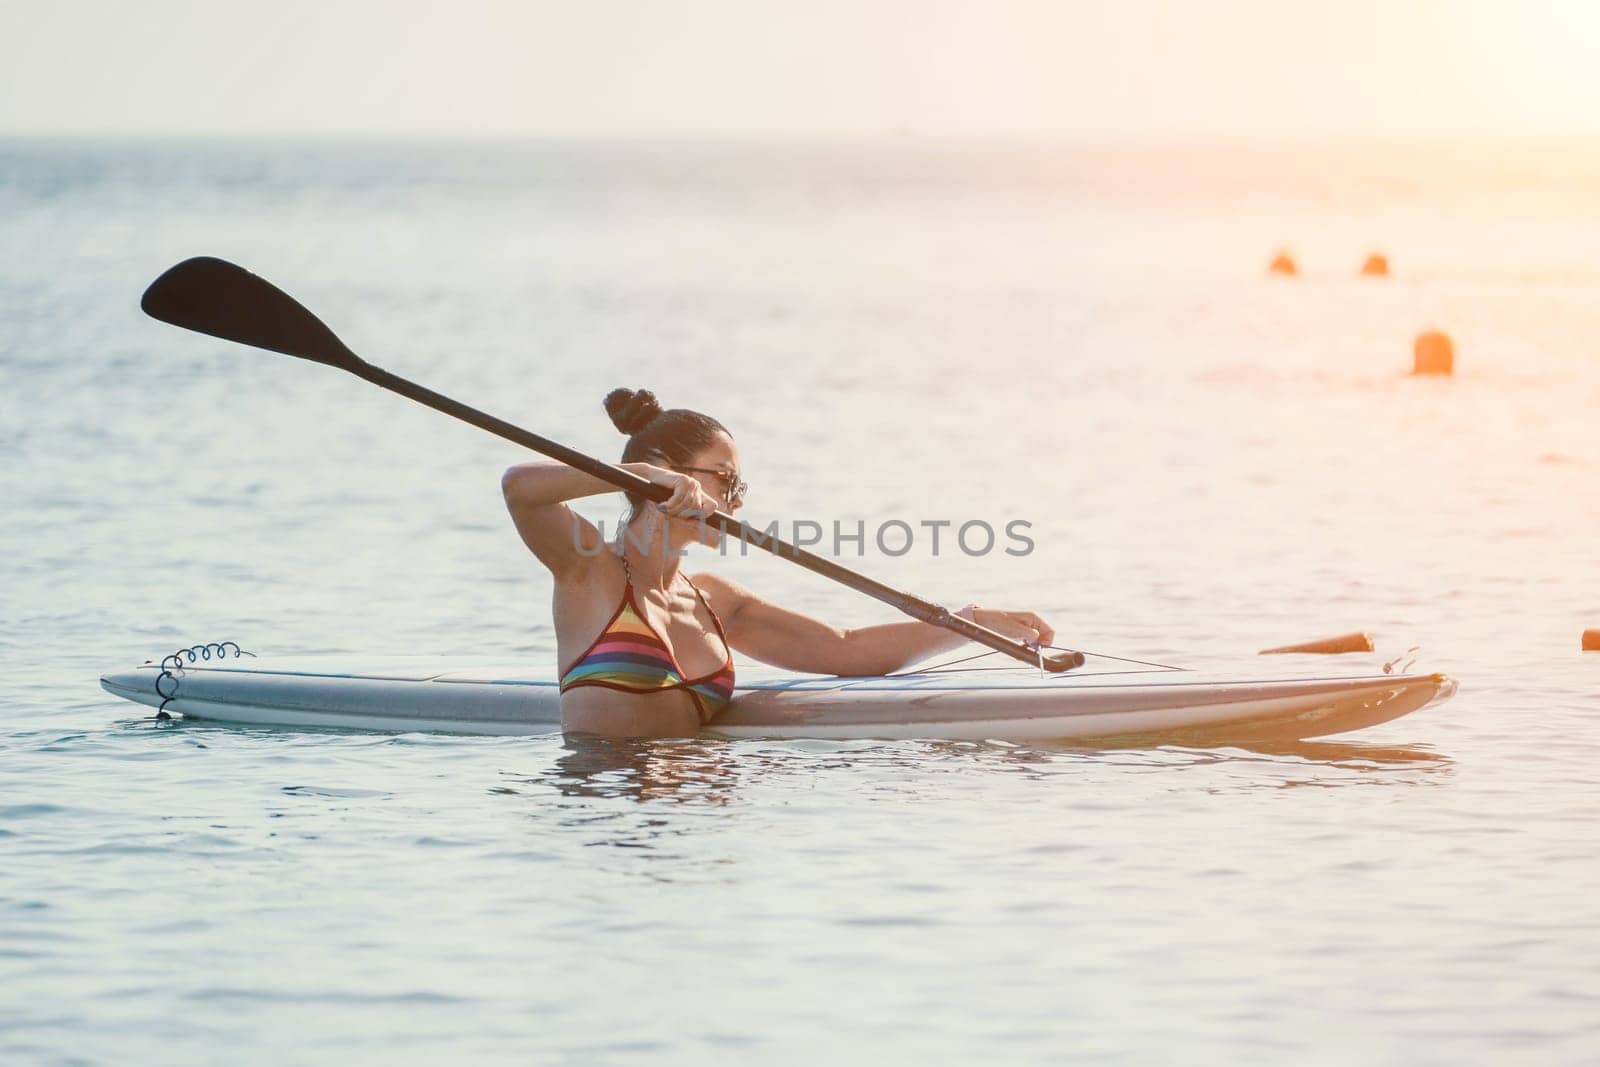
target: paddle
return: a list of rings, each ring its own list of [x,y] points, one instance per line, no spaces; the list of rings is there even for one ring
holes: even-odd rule
[[[362,360],[303,305],[263,279],[231,263],[213,257],[196,257],[175,265],[153,282],[142,296],[141,307],[150,316],[179,327],[335,367],[594,476],[658,502],[670,496],[669,490],[613,465],[588,456],[439,394]],[[914,618],[941,627],[1027,663],[1058,673],[1083,664],[1083,654],[1072,650],[1042,657],[1038,650],[958,616],[940,606],[892,588],[756,529],[719,510],[704,520],[721,531],[881,601]]]

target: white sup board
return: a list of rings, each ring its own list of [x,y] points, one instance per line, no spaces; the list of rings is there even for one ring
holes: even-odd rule
[[[711,737],[776,739],[1139,740],[1285,741],[1347,733],[1397,718],[1453,695],[1457,683],[1440,673],[1255,679],[1184,671],[1127,673],[1092,669],[1045,675],[1021,665],[967,669],[945,669],[866,678],[801,676],[742,669],[734,701],[704,732]],[[547,671],[488,663],[307,658],[233,658],[164,669],[156,663],[107,674],[100,683],[114,695],[191,719],[274,726],[477,734],[540,734],[560,730],[559,686]]]

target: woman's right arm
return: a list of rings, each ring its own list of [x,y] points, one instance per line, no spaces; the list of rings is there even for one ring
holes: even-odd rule
[[[602,536],[595,526],[567,506],[568,500],[618,491],[616,485],[556,461],[533,461],[508,467],[500,482],[508,510],[520,537],[537,558],[558,576],[574,571],[599,554]],[[716,505],[701,493],[699,483],[686,475],[641,462],[618,464],[621,468],[657,484],[673,488],[673,497],[660,506],[671,515],[702,506],[707,512]]]

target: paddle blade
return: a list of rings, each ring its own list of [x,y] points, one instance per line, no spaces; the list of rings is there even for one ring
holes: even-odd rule
[[[298,301],[263,279],[234,264],[212,257],[196,257],[184,261],[167,270],[148,287],[141,300],[141,309],[154,318],[189,330],[353,371],[365,365],[337,336]]]

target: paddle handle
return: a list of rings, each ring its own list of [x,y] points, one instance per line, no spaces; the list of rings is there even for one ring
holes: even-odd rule
[[[957,633],[970,640],[1051,672],[1062,672],[1084,664],[1084,656],[1069,650],[1041,656],[1038,650],[955,614],[946,608],[878,582],[769,533],[754,528],[718,509],[701,520],[726,534],[877,599],[911,617]],[[450,415],[617,486],[660,503],[670,497],[671,490],[613,464],[606,463],[462,403],[355,357],[343,367],[373,384]]]

